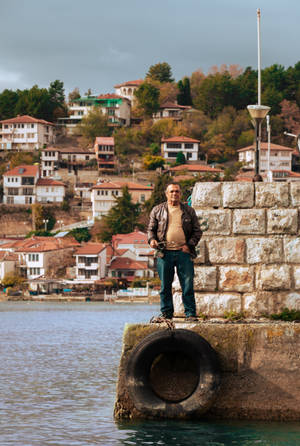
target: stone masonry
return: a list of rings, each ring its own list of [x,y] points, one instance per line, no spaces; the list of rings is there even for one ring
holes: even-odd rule
[[[249,317],[258,317],[264,314],[276,313],[286,308],[300,310],[300,182],[288,183],[268,183],[208,182],[195,184],[192,196],[192,202],[200,221],[207,220],[209,228],[204,232],[198,247],[198,256],[195,260],[195,279],[194,283],[197,308],[197,313],[213,317],[222,317],[227,312],[243,313]],[[174,302],[176,315],[183,315],[179,282],[174,281]]]

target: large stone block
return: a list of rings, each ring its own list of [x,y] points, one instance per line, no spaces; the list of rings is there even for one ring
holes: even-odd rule
[[[284,239],[284,248],[285,260],[290,263],[300,263],[300,237],[297,237],[293,238],[288,238]]]
[[[253,267],[243,266],[221,266],[219,270],[220,271],[219,278],[219,289],[225,291],[248,292],[253,290],[254,274]]]
[[[195,268],[194,289],[197,291],[216,291],[217,283],[217,269],[216,267],[196,266]]]
[[[249,208],[253,207],[254,203],[254,187],[252,183],[243,183],[232,182],[228,183],[223,183],[223,206],[230,208]]]
[[[280,307],[278,310],[281,311],[285,308],[287,308],[291,310],[300,310],[300,293],[291,291],[292,292],[285,293],[284,297],[282,299]]]
[[[238,313],[241,312],[241,295],[237,293],[204,293],[195,293],[196,306],[197,314],[203,314],[208,315],[211,317],[223,317],[226,312],[233,311]]]
[[[197,264],[201,264],[205,263],[206,249],[205,240],[201,239],[196,248],[197,257],[194,259],[194,263]]]
[[[291,182],[290,185],[291,191],[290,189],[291,197],[291,205],[295,207],[299,207],[300,205],[300,182],[298,181],[294,182]]]
[[[221,183],[215,182],[200,182],[195,185],[193,189],[192,198],[192,203],[193,207],[197,208],[198,207],[202,208],[213,207],[222,207]]]
[[[294,283],[295,289],[296,289],[300,290],[300,265],[293,267],[293,273]]]
[[[271,233],[278,234],[296,234],[298,227],[298,211],[295,209],[276,209],[272,210],[267,210],[267,232],[271,234]]]
[[[286,265],[282,265],[276,264],[278,265],[263,265],[259,267],[258,271],[257,284],[257,288],[263,290],[287,290],[291,288],[290,266]]]
[[[265,220],[265,209],[240,209],[233,211],[233,232],[236,234],[265,234],[266,221]]]
[[[214,234],[221,235],[229,235],[231,232],[231,211],[227,209],[228,210],[221,209],[217,210],[205,210],[203,209],[195,211],[201,223],[201,218],[207,221],[208,228],[205,232],[205,235],[210,235]]]
[[[267,238],[262,237],[258,238],[248,238],[246,241],[246,262],[250,264],[261,263],[280,263],[284,261],[283,256],[283,248],[282,239],[278,237],[274,238]]]
[[[258,291],[256,292],[243,294],[242,300],[243,304],[243,311],[247,317],[257,317],[262,315],[274,313],[276,310],[276,305],[277,301],[276,297],[276,293],[268,291]]]
[[[255,183],[255,192],[256,190],[255,198],[257,207],[287,207],[289,204],[289,187],[288,183]]]
[[[243,263],[245,255],[245,241],[242,239],[230,237],[224,237],[222,238],[215,238],[211,240],[207,240],[206,242],[208,249],[208,257],[210,262],[216,264],[222,264]]]

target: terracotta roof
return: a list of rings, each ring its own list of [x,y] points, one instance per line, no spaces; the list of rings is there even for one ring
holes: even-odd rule
[[[110,265],[109,269],[112,270],[125,270],[129,269],[134,270],[147,269],[147,262],[136,261],[126,257],[115,257],[117,258],[113,259]]]
[[[136,80],[124,82],[120,84],[115,85],[114,88],[118,88],[124,86],[140,86],[144,81],[143,79],[139,79],[137,80]]]
[[[33,165],[19,165],[8,171],[3,174],[3,176],[36,176],[39,170],[39,166]]]
[[[4,120],[0,121],[0,123],[38,123],[46,125],[50,125],[54,126],[54,124],[50,122],[41,119],[37,119],[28,115],[24,115],[22,116],[17,116],[17,117]]]
[[[98,254],[105,249],[107,245],[103,243],[86,243],[86,244],[82,246],[76,250],[75,255],[83,255]]]
[[[91,188],[94,189],[121,189],[125,186],[127,185],[129,190],[153,190],[153,186],[142,185],[137,183],[129,182],[121,182],[115,181],[113,182],[104,182],[96,185]]]
[[[276,144],[271,143],[270,148],[271,151],[279,150],[282,151],[289,151],[293,152],[294,150],[294,149],[284,146]],[[254,144],[238,150],[237,151],[237,152],[241,152],[246,151],[255,150],[255,146]],[[262,142],[261,145],[261,149],[266,150],[268,149],[268,143],[266,142]]]
[[[5,251],[0,251],[0,261],[16,261],[18,260],[18,256],[15,254],[11,252]]]
[[[147,234],[137,230],[127,234],[117,234],[112,236],[112,244],[115,246],[121,244],[148,244],[147,238]]]
[[[72,237],[61,238],[49,237],[44,237],[34,236],[34,237],[16,242],[12,242],[9,246],[2,245],[1,248],[13,248],[15,252],[43,252],[55,250],[64,249],[70,247],[75,247],[81,245]]]
[[[170,108],[181,109],[186,110],[184,109],[189,109],[192,107],[190,106],[185,106],[177,104],[178,103],[168,101],[160,105],[159,109]]]
[[[98,96],[97,95],[97,99],[124,99],[124,97],[117,95],[113,93],[108,93],[110,94],[102,94]]]
[[[212,172],[214,173],[223,172],[222,169],[214,168],[211,167],[206,165],[196,164],[181,164],[183,165],[176,166],[172,168],[168,169],[171,171],[180,171],[187,170],[191,172]]]
[[[95,144],[107,145],[111,145],[113,146],[115,145],[114,138],[115,137],[96,137],[95,142]]]
[[[66,186],[63,182],[55,180],[48,178],[39,178],[36,184],[36,186],[62,186],[66,187]]]
[[[92,155],[94,154],[94,150],[93,148],[89,149],[80,147],[68,147],[70,148],[63,147],[65,148],[59,147],[61,148],[55,147],[47,147],[46,149],[42,149],[42,151],[49,152],[49,151],[53,151],[61,153],[65,153],[76,154],[76,153],[81,154],[87,154]]]
[[[194,139],[184,136],[175,136],[173,137],[167,138],[163,138],[162,137],[161,142],[181,142],[199,143],[200,141],[196,139]]]

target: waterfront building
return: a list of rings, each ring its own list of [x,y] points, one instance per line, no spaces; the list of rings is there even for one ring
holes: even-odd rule
[[[0,121],[0,150],[11,150],[28,151],[39,150],[45,146],[55,142],[55,126],[53,123],[40,119],[35,118],[27,115],[24,115]]]
[[[86,244],[77,249],[75,253],[76,261],[76,278],[77,282],[88,283],[92,283],[98,280],[100,280],[106,276],[106,271],[107,245],[103,243],[86,243]]]
[[[36,199],[36,186],[39,176],[39,167],[36,165],[19,165],[3,174],[3,203],[6,204],[22,205],[35,203]]]

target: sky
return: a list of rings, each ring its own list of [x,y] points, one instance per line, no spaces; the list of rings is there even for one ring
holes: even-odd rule
[[[250,66],[257,70],[257,8],[261,8],[261,56],[262,68],[278,63],[285,67],[294,66],[300,59],[299,34],[300,0],[192,0],[0,0],[0,92],[7,88],[12,90],[30,88],[34,85],[48,88],[51,82],[58,79],[64,82],[66,94],[78,86],[82,95],[90,88],[94,94],[114,93],[114,85],[127,81],[144,78],[150,66],[159,62],[169,62],[173,75],[176,81],[200,68],[206,74],[213,65],[237,64],[244,68]]]

